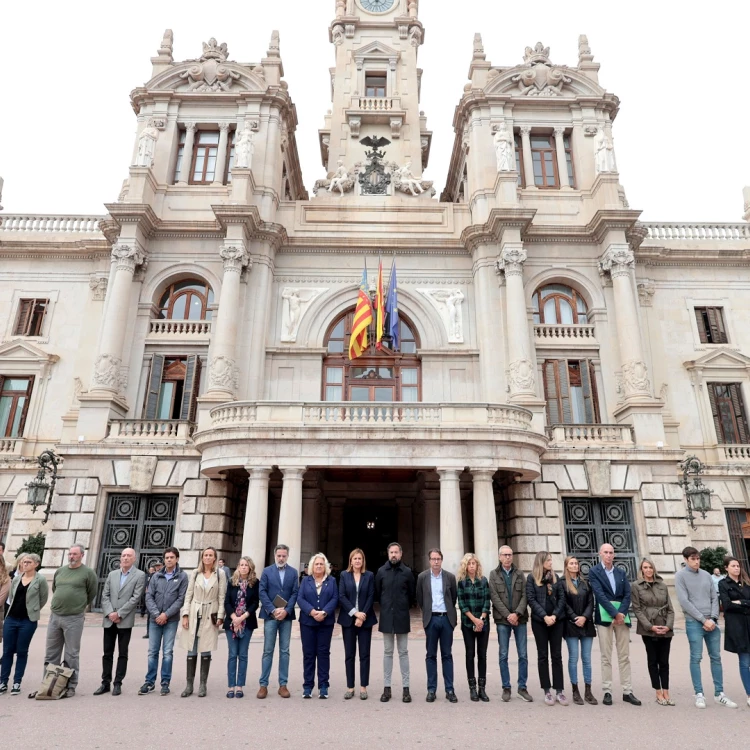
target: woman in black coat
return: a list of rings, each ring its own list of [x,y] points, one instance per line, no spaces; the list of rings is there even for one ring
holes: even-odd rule
[[[256,575],[254,562],[248,557],[242,557],[233,576],[228,581],[224,605],[225,613],[224,623],[228,644],[228,687],[227,698],[243,698],[247,672],[248,652],[252,631],[258,628],[256,612],[259,605],[259,582]]]
[[[750,578],[742,569],[738,560],[733,557],[727,557],[724,561],[728,576],[719,582],[719,594],[725,617],[724,650],[738,654],[740,674],[747,697],[747,703],[750,707]]]
[[[366,701],[370,666],[370,646],[373,626],[378,622],[374,610],[374,574],[366,569],[365,553],[357,547],[350,553],[348,568],[341,573],[339,583],[339,602],[340,608],[338,622],[341,626],[345,652],[345,666],[347,682],[347,690],[343,698],[349,700],[355,696],[355,657],[359,646],[360,682],[360,698]]]
[[[564,636],[569,654],[568,669],[572,687],[572,697],[575,704],[581,705],[585,702],[595,706],[599,703],[591,691],[592,675],[592,666],[591,657],[593,640],[596,635],[596,629],[593,621],[594,601],[593,591],[588,583],[580,574],[579,562],[574,556],[568,556],[564,562],[564,578],[562,582],[565,601],[565,611]],[[585,688],[583,698],[578,690],[578,661],[580,651]]]
[[[538,669],[541,685],[545,693],[545,704],[551,706],[557,702],[566,707],[569,703],[564,693],[564,682],[562,656],[562,644],[566,603],[564,591],[561,582],[552,569],[552,557],[547,551],[536,553],[532,573],[527,579],[526,588],[527,598],[531,613],[531,624],[536,643],[538,656]],[[550,655],[552,663],[552,680],[550,680],[549,663]],[[556,698],[552,693],[552,688],[557,693]]]

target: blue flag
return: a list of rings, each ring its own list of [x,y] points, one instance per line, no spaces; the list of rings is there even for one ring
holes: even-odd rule
[[[394,351],[399,350],[400,338],[400,332],[399,317],[397,295],[397,282],[395,260],[391,270],[388,291],[385,303],[385,312],[388,318],[387,331],[391,338],[392,343],[391,346]]]

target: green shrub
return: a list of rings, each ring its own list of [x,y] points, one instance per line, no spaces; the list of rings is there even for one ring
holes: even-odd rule
[[[41,560],[44,554],[46,537],[41,531],[34,536],[30,536],[23,540],[16,552],[16,558],[23,553],[36,553]]]
[[[730,553],[726,548],[720,546],[713,548],[711,547],[703,549],[700,553],[701,563],[701,568],[712,574],[715,567],[718,568],[724,572],[723,565],[724,558]]]

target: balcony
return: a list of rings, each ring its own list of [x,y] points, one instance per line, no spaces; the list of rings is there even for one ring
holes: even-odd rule
[[[210,320],[175,320],[155,319],[150,321],[149,330],[147,337],[148,343],[167,343],[171,341],[178,343],[196,343],[205,344],[209,343],[212,325]]]
[[[695,223],[671,222],[669,223],[644,223],[643,225],[647,231],[647,240],[691,240],[695,241],[750,240],[750,223]]]
[[[723,444],[718,446],[719,454],[724,460],[731,461],[750,461],[750,444]]]
[[[619,446],[632,447],[634,443],[633,426],[626,424],[566,424],[564,425],[554,425],[547,428],[547,433],[550,439],[550,448],[584,448],[597,446],[614,447]]]
[[[134,444],[145,444],[184,445],[192,443],[192,437],[195,427],[194,423],[183,420],[112,420],[109,425],[109,431],[106,441],[111,442]]]
[[[40,214],[24,214],[20,215],[4,214],[0,216],[0,230],[4,232],[29,232],[54,234],[69,233],[101,234],[98,224],[105,216],[48,215]]]
[[[11,437],[9,438],[0,438],[0,456],[4,457],[17,456],[21,456],[23,451],[24,439],[21,437]]]
[[[593,324],[562,325],[558,324],[535,324],[534,328],[535,344],[541,346],[551,346],[561,344],[567,345],[576,344],[585,344],[596,345]]]

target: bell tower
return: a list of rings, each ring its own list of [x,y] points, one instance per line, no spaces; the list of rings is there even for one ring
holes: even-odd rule
[[[390,143],[385,149],[387,160],[401,166],[411,163],[411,173],[419,178],[427,165],[432,134],[427,130],[426,119],[419,107],[421,71],[418,67],[418,51],[424,39],[424,28],[418,19],[418,0],[335,0],[335,17],[329,28],[329,38],[335,49],[335,66],[330,69],[332,106],[325,118],[325,127],[319,131],[322,164],[329,173],[335,172],[340,160],[348,171],[366,161],[367,146],[360,143],[363,138],[386,138]]]

